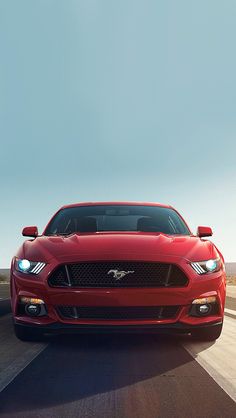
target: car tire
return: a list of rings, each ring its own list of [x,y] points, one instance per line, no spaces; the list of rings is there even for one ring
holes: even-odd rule
[[[201,329],[197,329],[191,332],[192,337],[196,340],[207,341],[214,341],[220,337],[222,330],[223,324],[219,324],[214,326],[205,327]]]
[[[14,327],[15,334],[18,339],[22,341],[38,341],[43,340],[43,335],[39,330],[30,328],[29,330],[27,327],[15,324]]]

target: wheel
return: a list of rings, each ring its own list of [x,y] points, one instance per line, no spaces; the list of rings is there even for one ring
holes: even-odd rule
[[[221,334],[223,324],[219,324],[214,326],[205,327],[201,329],[200,328],[192,331],[191,334],[193,338],[197,340],[208,341],[213,341],[219,338]]]
[[[15,323],[14,328],[15,334],[18,339],[22,341],[39,341],[43,339],[43,335],[41,331],[36,329],[26,327],[16,324]]]

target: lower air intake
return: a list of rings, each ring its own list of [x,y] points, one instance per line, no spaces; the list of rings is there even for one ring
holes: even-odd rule
[[[81,319],[104,320],[146,320],[169,319],[174,318],[177,314],[179,310],[179,306],[164,306],[158,307],[154,306],[142,307],[85,307],[71,306],[68,305],[64,306],[57,306],[56,308],[58,313],[61,318],[66,319]]]

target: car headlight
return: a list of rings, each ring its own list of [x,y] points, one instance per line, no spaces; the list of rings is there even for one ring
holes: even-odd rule
[[[204,261],[194,262],[190,263],[193,269],[199,274],[203,274],[216,272],[220,270],[222,265],[220,257],[216,259],[211,259]]]
[[[45,266],[47,264],[43,262],[28,261],[30,260],[24,259],[20,259],[16,258],[15,267],[17,271],[24,273],[36,274],[36,275],[40,273]]]

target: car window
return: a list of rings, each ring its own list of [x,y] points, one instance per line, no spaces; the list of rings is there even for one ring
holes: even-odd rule
[[[113,206],[107,205],[79,206],[63,209],[57,213],[48,226],[44,235],[61,234],[67,234],[77,232],[91,232],[114,231],[130,231],[153,232],[160,232],[172,235],[180,234],[189,236],[190,232],[186,224],[174,209],[156,206],[129,205],[115,205]]]

